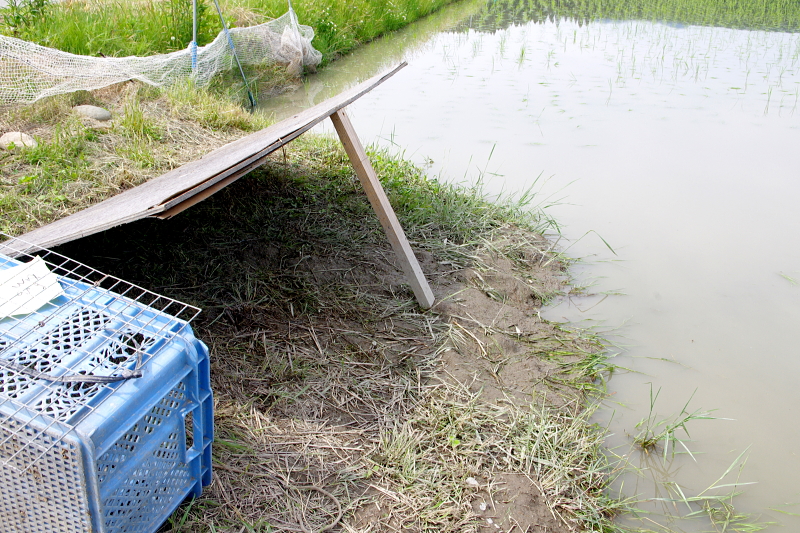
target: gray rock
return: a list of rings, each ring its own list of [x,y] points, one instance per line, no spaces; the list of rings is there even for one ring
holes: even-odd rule
[[[0,148],[9,149],[12,145],[15,147],[36,147],[38,144],[32,136],[21,132],[8,132],[0,136]]]
[[[103,108],[95,106],[89,105],[80,105],[73,108],[76,112],[83,116],[99,121],[106,121],[111,120],[112,116],[110,112]]]

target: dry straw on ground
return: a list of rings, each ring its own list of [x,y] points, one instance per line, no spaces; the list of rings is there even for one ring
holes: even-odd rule
[[[63,247],[63,252],[117,275],[201,305],[206,310],[195,327],[211,349],[216,404],[213,482],[200,499],[187,504],[170,519],[168,531],[429,531],[598,531],[607,526],[617,504],[602,495],[610,471],[599,448],[604,433],[589,422],[585,396],[603,368],[600,342],[539,319],[538,308],[563,288],[563,268],[547,240],[516,223],[535,222],[512,207],[492,207],[476,194],[425,181],[413,167],[385,154],[373,153],[374,161],[440,303],[429,311],[419,310],[343,153],[334,142],[312,139],[298,143],[261,170],[171,221],[143,221]]]

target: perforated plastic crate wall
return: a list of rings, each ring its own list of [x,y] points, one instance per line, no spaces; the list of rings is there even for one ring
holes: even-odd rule
[[[46,323],[35,312],[23,321],[0,320],[0,350],[4,348],[3,357],[45,373],[62,363],[74,346],[91,346],[86,368],[97,368],[104,357],[118,363],[119,358],[130,357],[132,338],[152,356],[143,367],[143,376],[112,385],[63,384],[44,386],[38,381],[0,368],[0,459],[9,462],[0,468],[0,533],[150,533],[155,531],[187,496],[200,494],[203,486],[211,482],[211,443],[213,435],[213,411],[207,347],[194,337],[188,324],[142,307],[132,313],[126,309],[123,323],[112,311],[118,299],[76,282],[62,283],[67,291],[84,291],[85,299],[48,310]],[[106,335],[100,341],[85,334],[101,322]],[[147,333],[166,330],[176,333],[169,341]],[[135,340],[129,330],[139,324]],[[0,268],[7,266],[0,256]],[[55,419],[74,427],[73,431]]]

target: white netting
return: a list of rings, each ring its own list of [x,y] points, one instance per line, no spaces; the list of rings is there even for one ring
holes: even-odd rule
[[[234,58],[226,36],[222,31],[212,43],[196,49],[196,71],[192,72],[192,49],[145,57],[96,57],[75,55],[6,36],[0,36],[0,103],[32,102],[44,97],[81,90],[92,90],[133,79],[157,86],[166,86],[193,75],[198,83],[205,84],[217,73],[235,67]],[[315,66],[320,63],[322,55],[310,45],[314,35],[313,29],[299,24],[295,13],[290,9],[286,14],[272,21],[260,25],[229,30],[238,57],[242,65],[260,65],[274,63],[286,65],[289,72],[299,76],[304,66]]]

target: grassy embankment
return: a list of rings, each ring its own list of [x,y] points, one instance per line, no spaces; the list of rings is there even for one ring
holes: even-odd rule
[[[150,0],[127,2],[87,0],[53,4],[47,0],[16,0],[3,13],[0,33],[76,54],[94,56],[102,54],[106,56],[151,55],[186,48],[192,37],[192,2],[188,0]],[[344,2],[336,0],[300,0],[292,3],[300,22],[313,28],[316,34],[312,45],[323,54],[324,64],[381,35],[398,29],[440,8],[454,0],[407,0],[388,2],[377,0],[359,0]],[[261,23],[284,14],[289,6],[285,0],[222,0],[221,7],[229,27],[246,26]],[[215,38],[222,27],[212,2],[200,2],[198,44],[202,46]]]
[[[269,123],[269,117],[248,118],[232,101],[244,101],[240,80],[232,74],[220,75],[210,88],[178,87],[165,92],[139,87],[121,87],[96,94],[81,93],[48,99],[31,106],[0,108],[0,130],[22,130],[40,138],[39,148],[0,154],[3,170],[0,179],[0,206],[4,213],[0,231],[20,233],[76,210],[192,159],[195,155]],[[133,3],[96,1],[52,3],[47,0],[17,0],[0,13],[0,32],[77,54],[116,56],[162,53],[185,47],[191,37],[191,2],[186,0],[146,1]],[[500,0],[486,3],[486,7],[470,18],[469,26],[503,27],[513,21],[571,17],[584,21],[605,18],[658,20],[689,24],[713,24],[734,27],[795,30],[800,28],[800,4],[789,0],[612,0]],[[389,4],[373,0],[345,4],[332,0],[309,0],[294,3],[301,21],[316,29],[314,44],[328,62],[369,40],[397,28],[446,4],[448,0],[409,0]],[[232,26],[258,23],[286,12],[284,1],[230,0],[223,3],[223,10]],[[69,112],[72,105],[89,102],[110,108],[118,118],[110,129],[84,124]],[[201,1],[200,45],[215,37],[219,26],[213,7]],[[290,82],[279,68],[249,73],[264,92]]]
[[[480,323],[467,328],[463,319],[443,312],[419,312],[402,283],[384,284],[350,276],[356,269],[391,271],[391,263],[375,257],[389,252],[340,150],[325,140],[294,143],[288,159],[274,161],[266,170],[168,224],[142,222],[63,250],[105,270],[207,308],[197,330],[212,346],[217,403],[216,482],[205,497],[171,519],[175,531],[293,530],[359,518],[366,502],[383,496],[384,515],[370,518],[389,528],[404,527],[422,531],[468,531],[482,524],[473,506],[477,492],[463,483],[468,476],[480,479],[491,497],[493,482],[519,475],[536,481],[546,505],[571,525],[594,531],[616,531],[610,519],[621,504],[603,495],[610,469],[599,450],[604,432],[590,424],[579,390],[591,393],[605,364],[600,341],[544,323],[535,334]],[[40,133],[40,147],[2,154],[2,230],[17,234],[157,175],[212,147],[268,124],[268,117],[244,113],[218,86],[205,91],[186,85],[165,92],[133,84],[101,91],[52,98],[24,108],[4,110],[3,125]],[[530,266],[553,264],[557,259],[532,235],[547,228],[545,219],[481,200],[478,191],[462,191],[422,179],[418,171],[397,159],[373,152],[384,183],[416,247],[429,252],[432,262],[459,276],[471,270],[465,285],[503,303],[512,297],[490,281],[497,272],[491,258],[505,257],[537,306],[556,293],[538,287]],[[122,55],[170,51],[185,34],[186,19],[174,4],[145,3],[142,10],[117,5],[118,16],[94,7],[55,14],[28,2],[6,31],[56,47],[49,39],[65,38],[64,48],[79,53]],[[526,344],[525,356],[550,366],[535,397],[567,398],[566,406],[490,402],[470,387],[436,377],[442,351],[476,351],[489,379],[500,382],[511,359],[502,347],[509,338]],[[418,3],[383,17],[316,3],[295,5],[302,21],[318,28],[316,44],[328,60],[424,11]],[[110,108],[117,116],[109,129],[86,124],[70,113],[72,104],[95,103]],[[585,18],[607,17],[625,2],[551,3]],[[283,12],[261,4],[223,7],[244,23]],[[137,20],[126,31],[152,36],[152,42],[124,39],[126,25],[108,31],[108,18]],[[301,265],[311,256],[323,257],[330,267],[322,277]],[[100,27],[79,30],[67,18],[88,19]],[[201,29],[208,40],[213,19],[206,8]],[[647,18],[670,20],[656,3]],[[82,33],[98,36],[90,47],[76,38]],[[49,24],[51,31],[39,39],[32,35]],[[164,32],[165,20],[184,31]],[[363,4],[364,13],[376,13],[376,3]],[[547,3],[526,4],[546,11]],[[153,15],[153,23],[135,19]],[[713,518],[715,507],[702,510]]]

